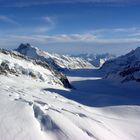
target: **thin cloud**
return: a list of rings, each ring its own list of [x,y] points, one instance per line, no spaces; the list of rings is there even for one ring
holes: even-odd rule
[[[51,35],[53,36],[45,35],[37,35],[27,36],[29,35],[25,36],[20,35],[16,36],[18,35],[12,35],[11,38],[16,39],[14,38],[21,40],[19,39],[29,40],[29,39],[33,41],[36,40],[43,42],[50,43],[57,43],[55,42],[64,43],[79,42],[89,42],[94,41],[96,37],[94,35],[88,34],[69,34],[71,35],[64,34],[60,34],[58,35]]]
[[[55,28],[55,17],[47,16],[43,16],[45,17],[40,17],[34,18],[32,19],[39,20],[39,23],[40,21],[42,25],[32,28],[30,28],[30,31],[35,32],[41,33],[45,33]]]
[[[9,17],[8,16],[0,15],[0,21],[12,24],[17,25],[18,25],[20,24],[16,22],[16,21]]]
[[[49,31],[53,28],[51,27],[35,27],[37,28],[33,29],[33,32],[42,33],[44,33]]]
[[[102,38],[124,38],[122,39],[130,37],[131,38],[132,36],[132,39],[135,35],[137,38],[140,33],[140,27],[131,27],[129,28],[112,28],[100,29],[90,30],[89,33],[94,34],[97,36],[95,37]]]
[[[24,29],[17,34],[16,32],[7,33],[3,36],[2,34],[1,37],[1,42],[3,42],[2,44],[6,46],[7,42],[13,44],[17,44],[21,42],[31,42],[29,43],[44,45],[49,44],[53,45],[54,44],[61,44],[62,46],[68,44],[76,45],[80,44],[79,45],[85,44],[87,46],[98,46],[98,45],[102,46],[106,46],[110,45],[112,46],[121,45],[129,45],[140,44],[140,28],[136,27],[126,28],[121,28],[105,29],[101,29],[95,30],[92,32],[81,33],[67,34],[62,34],[52,35],[46,34],[47,30],[49,30],[48,27],[38,27],[34,28],[29,32],[30,31],[26,29],[28,32],[25,34],[23,33],[25,29]]]
[[[91,33],[107,33],[111,32],[116,33],[122,33],[122,32],[126,33],[137,32],[139,29],[140,31],[140,28],[136,27],[138,28],[134,27],[131,27],[127,28],[104,28],[92,30],[88,31]]]
[[[97,38],[95,35],[87,33],[88,34],[73,34],[67,35],[67,34],[51,35],[53,36],[45,35],[33,35],[31,36],[13,35],[10,37],[14,40],[20,40],[21,42],[24,41],[36,41],[40,43],[47,43],[45,44],[50,43],[85,43],[102,44],[113,44],[111,45],[115,44],[119,44],[136,43],[140,43],[140,39],[137,37],[120,38],[107,38],[109,39],[103,38]]]
[[[41,18],[43,19],[43,20],[48,23],[52,25],[56,24],[55,23],[53,19],[53,17],[46,16]]]

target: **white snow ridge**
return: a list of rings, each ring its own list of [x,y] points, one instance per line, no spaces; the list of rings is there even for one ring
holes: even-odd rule
[[[111,70],[112,66],[115,61],[115,74],[123,68],[126,68],[126,56],[131,56],[131,64],[127,60],[127,66],[129,63],[129,68],[136,66],[138,69],[139,56],[138,49],[125,56],[112,60],[106,62],[101,69],[96,69],[90,64],[80,58],[80,63],[78,58],[71,58],[69,57],[60,64],[62,58],[59,54],[56,62],[55,59],[48,61],[46,53],[36,48],[33,48],[29,45],[28,51],[26,50],[28,45],[22,45],[23,48],[17,52],[0,49],[0,140],[140,140],[140,97],[139,90],[140,92],[139,80],[134,80],[123,83],[116,83],[103,77],[107,74],[102,70],[107,68]],[[120,70],[120,62],[118,65],[118,59],[123,65]],[[66,63],[64,61],[70,61],[70,66]],[[66,73],[67,77],[61,72],[61,70]],[[63,69],[72,69],[65,72]],[[76,63],[80,64],[75,68]],[[90,69],[87,65],[92,66]],[[29,49],[33,49],[30,52]],[[37,54],[41,52],[41,55]],[[132,71],[130,74],[133,75]],[[86,65],[83,63],[86,62]],[[116,66],[117,62],[118,66]]]
[[[15,50],[22,54],[28,56],[30,58],[34,59],[38,59],[44,61],[48,63],[54,68],[59,70],[66,69],[77,69],[88,68],[86,69],[90,68],[94,68],[92,67],[94,66],[87,61],[81,58],[77,57],[71,57],[67,55],[51,54],[45,51],[39,50],[38,48],[34,47],[29,44],[22,44]]]

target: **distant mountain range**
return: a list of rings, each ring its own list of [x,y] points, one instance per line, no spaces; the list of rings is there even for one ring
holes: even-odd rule
[[[102,54],[86,54],[74,55],[74,57],[79,57],[84,59],[91,63],[93,66],[98,68],[102,66],[107,60],[114,59],[116,56],[112,54],[106,53]]]
[[[119,57],[114,57],[116,56],[108,53],[104,54],[82,54],[73,56],[54,54],[49,53],[41,50],[28,44],[21,44],[17,49],[10,51],[4,49],[0,49],[0,74],[4,74],[5,75],[9,73],[12,74],[19,76],[20,75],[24,75],[29,76],[36,79],[41,79],[39,80],[45,81],[49,79],[49,82],[56,83],[63,85],[65,87],[71,87],[67,78],[62,72],[65,70],[74,69],[95,69],[99,68],[99,71],[101,71],[105,74],[105,78],[109,79],[118,80],[118,78],[121,82],[132,81],[140,81],[140,47],[139,47],[127,54]]]

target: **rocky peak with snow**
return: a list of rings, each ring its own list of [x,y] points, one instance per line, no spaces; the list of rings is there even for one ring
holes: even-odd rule
[[[39,60],[34,60],[30,59],[27,57],[16,52],[10,51],[4,49],[0,49],[0,75],[6,75],[6,76],[10,74],[10,75],[21,76],[25,76],[30,77],[37,80],[53,84],[57,84],[65,87],[70,88],[71,86],[68,80],[65,75],[64,75],[51,67],[45,61],[45,63]],[[28,45],[27,46],[28,48]],[[30,50],[30,47],[29,48]]]
[[[81,58],[75,57],[71,57],[67,55],[52,54],[45,51],[43,51],[37,48],[32,46],[29,44],[22,44],[14,51],[16,51],[24,55],[29,57],[29,58],[41,60],[41,61],[46,62],[52,67],[55,69],[59,70],[70,69],[80,69],[93,68],[93,65],[91,64],[87,61]]]
[[[26,44],[21,43],[23,44],[19,44],[21,45],[16,49],[16,51],[22,53],[20,54],[26,55],[32,57],[37,57],[37,54],[39,50],[37,49],[39,48],[33,47],[28,43]]]
[[[107,61],[101,68],[101,70],[106,72],[107,74],[107,78],[112,78],[117,77],[121,79],[121,81],[132,81],[130,80],[136,81],[140,81],[140,47],[139,47],[134,50],[133,50],[127,54],[119,57],[115,59]]]

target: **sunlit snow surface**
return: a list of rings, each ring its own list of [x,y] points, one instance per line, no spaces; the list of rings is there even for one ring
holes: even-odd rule
[[[124,85],[112,84],[111,82],[102,80],[101,75],[96,72],[96,70],[78,70],[67,73],[69,79],[74,87],[74,89],[70,90],[64,88],[58,85],[52,85],[47,82],[43,82],[33,79],[30,77],[20,76],[18,77],[10,75],[6,76],[0,76],[0,140],[139,140],[140,138],[140,96],[139,92],[140,90],[139,86],[133,86],[133,83],[125,84]]]

